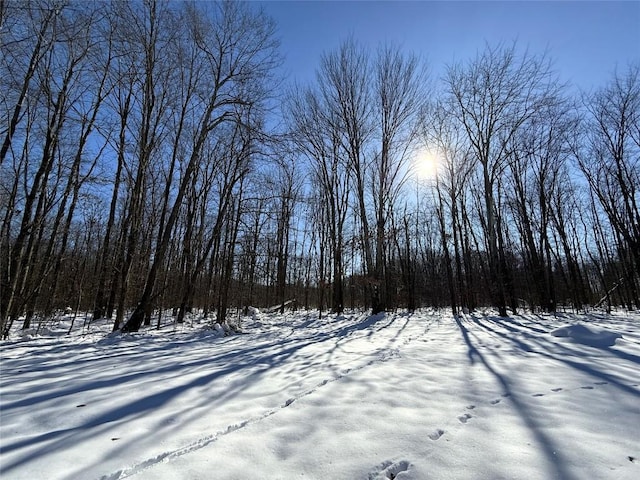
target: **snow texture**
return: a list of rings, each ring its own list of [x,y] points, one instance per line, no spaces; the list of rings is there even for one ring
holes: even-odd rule
[[[318,318],[316,313],[267,314],[254,310],[243,321],[243,335],[226,335],[195,321],[180,327],[109,336],[107,323],[68,336],[59,334],[70,327],[66,320],[51,326],[45,335],[28,335],[1,343],[0,474],[1,479],[137,479],[361,479],[365,480],[490,479],[632,480],[640,477],[640,314],[526,315],[507,318],[476,314],[461,317],[430,311],[372,316],[357,313]]]
[[[583,325],[579,324],[559,328],[552,331],[551,334],[556,337],[567,337],[576,342],[595,347],[609,347],[615,345],[617,339],[623,337],[620,333],[608,331],[593,332]]]

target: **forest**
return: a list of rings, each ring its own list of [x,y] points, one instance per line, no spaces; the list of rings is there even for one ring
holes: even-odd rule
[[[551,52],[536,54],[516,44],[482,45],[476,56],[447,66],[441,78],[435,78],[422,55],[388,43],[371,48],[350,37],[318,59],[315,80],[306,84],[288,81],[279,69],[284,54],[279,47],[277,24],[250,2],[78,1],[32,0],[0,3],[0,331],[4,339],[15,326],[26,329],[45,324],[62,311],[88,312],[91,320],[111,319],[114,331],[136,332],[144,325],[160,325],[164,314],[181,323],[192,309],[219,324],[248,307],[296,308],[335,312],[357,308],[376,312],[427,307],[451,309],[453,314],[494,307],[501,317],[522,310],[553,312],[559,309],[640,308],[640,64],[620,65],[606,84],[586,93],[560,81]]]

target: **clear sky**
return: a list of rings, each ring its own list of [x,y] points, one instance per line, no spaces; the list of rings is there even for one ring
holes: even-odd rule
[[[284,66],[290,78],[305,82],[313,78],[322,53],[335,49],[341,41],[351,35],[364,45],[374,48],[381,42],[391,41],[427,59],[433,75],[437,77],[443,74],[445,65],[454,61],[466,61],[484,48],[486,42],[492,45],[502,42],[509,44],[516,39],[519,49],[541,52],[548,48],[561,79],[584,89],[600,86],[609,79],[616,66],[623,70],[632,61],[640,62],[640,0],[629,1],[374,1],[261,1],[267,13],[278,23],[278,31],[286,61]]]

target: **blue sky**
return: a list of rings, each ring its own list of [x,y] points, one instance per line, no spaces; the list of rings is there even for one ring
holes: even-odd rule
[[[510,43],[516,39],[520,49],[541,52],[548,48],[560,78],[585,90],[602,85],[609,79],[616,66],[625,68],[630,61],[640,61],[640,0],[619,2],[610,1],[536,2],[512,1],[468,1],[464,2],[448,1],[273,1],[261,2],[268,14],[276,20],[286,62],[284,66],[290,78],[305,82],[312,79],[322,53],[336,48],[342,40],[352,35],[363,44],[374,48],[381,42],[391,41],[427,59],[434,77],[441,75],[447,62],[470,60],[488,42],[493,45],[502,42]]]

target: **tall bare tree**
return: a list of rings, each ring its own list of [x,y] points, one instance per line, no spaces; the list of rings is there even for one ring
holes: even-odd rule
[[[608,84],[585,98],[587,142],[583,149],[577,151],[577,159],[579,167],[587,180],[590,188],[611,225],[620,238],[618,254],[624,271],[624,281],[631,289],[633,301],[637,307],[640,303],[640,206],[640,65],[632,63],[624,73],[616,72]]]
[[[319,281],[322,294],[328,273],[332,287],[331,306],[332,312],[341,313],[344,307],[344,259],[345,225],[349,208],[351,177],[348,172],[347,156],[341,144],[340,120],[323,103],[325,99],[312,89],[290,95],[289,115],[294,141],[309,161],[312,174],[312,189],[316,191],[320,208],[312,217],[318,225],[320,248],[323,257],[320,261]],[[324,263],[325,246],[329,247],[328,254],[332,268],[325,274]]]
[[[467,228],[468,223],[463,217],[466,189],[468,191],[473,165],[470,159],[470,148],[464,132],[456,127],[455,119],[450,116],[448,108],[440,102],[436,102],[423,111],[421,130],[424,144],[431,157],[432,166],[434,170],[431,187],[435,200],[435,212],[438,219],[450,292],[449,297],[454,315],[458,313],[458,306],[471,311],[474,307],[469,262],[464,260],[469,258],[468,243],[463,240],[468,237]],[[448,249],[452,250],[451,256]]]
[[[193,39],[202,56],[202,63],[198,66],[207,72],[207,83],[198,91],[199,97],[194,109],[192,144],[184,162],[180,180],[175,190],[173,203],[169,210],[162,233],[158,240],[141,295],[134,311],[122,330],[126,332],[137,331],[141,326],[145,313],[152,301],[156,280],[171,240],[172,230],[176,223],[187,190],[202,158],[203,149],[209,137],[218,127],[227,122],[242,122],[243,118],[238,115],[238,108],[258,107],[268,94],[266,85],[278,60],[273,22],[261,12],[254,11],[251,5],[233,2],[207,4],[208,11],[201,11],[199,6],[191,5],[187,13]]]
[[[19,47],[23,40],[3,41],[3,49],[12,47],[30,57],[21,81],[10,84],[3,102],[7,105],[16,99],[10,111],[2,155],[11,159],[11,169],[15,176],[4,214],[2,229],[9,243],[3,245],[6,262],[2,264],[2,294],[0,298],[0,326],[6,331],[8,317],[15,319],[23,309],[29,310],[23,327],[28,328],[42,293],[45,280],[54,271],[49,300],[55,291],[60,260],[65,253],[71,224],[82,184],[92,168],[87,169],[87,145],[106,91],[104,79],[108,65],[98,52],[104,45],[94,33],[101,18],[95,5],[77,8],[34,2],[24,8],[27,30],[34,28],[36,39],[27,34],[25,42],[36,41],[30,56]],[[24,104],[26,91],[31,91],[29,104]]]
[[[375,277],[374,246],[370,225],[367,195],[368,175],[370,159],[367,159],[368,147],[374,131],[373,116],[373,102],[371,88],[370,61],[368,52],[353,39],[349,39],[341,44],[337,50],[324,55],[317,73],[317,82],[329,122],[335,123],[334,130],[339,133],[341,147],[344,152],[353,187],[359,224],[361,249],[367,282],[366,286],[372,306],[377,309],[379,305],[377,287],[379,282]]]
[[[374,276],[378,288],[374,289],[373,306],[373,313],[385,310],[390,299],[391,289],[387,289],[387,260],[385,256],[389,246],[387,227],[399,194],[407,178],[410,155],[417,138],[419,114],[426,100],[426,71],[422,69],[416,56],[406,55],[396,46],[386,45],[380,47],[373,63],[372,97],[376,103],[375,114],[375,127],[380,147],[376,148],[373,164],[372,182],[375,229],[375,265]]]
[[[566,98],[558,97],[555,101],[551,98],[547,105],[542,105],[537,113],[528,120],[513,139],[513,143],[510,148],[511,158],[506,172],[508,189],[507,198],[520,239],[528,278],[531,282],[534,297],[530,303],[540,307],[549,312],[555,311],[557,302],[554,284],[552,246],[552,216],[551,199],[567,178],[571,139],[577,126],[577,120]]]
[[[497,207],[497,187],[510,159],[509,145],[523,124],[553,98],[559,85],[546,55],[534,56],[528,53],[519,54],[514,46],[487,47],[466,65],[449,66],[445,82],[454,107],[451,112],[467,134],[473,155],[481,174],[490,279],[490,284],[493,291],[493,302],[501,316],[507,316],[508,274],[504,260],[504,244],[501,240],[502,233],[498,228],[501,221],[501,213]]]

